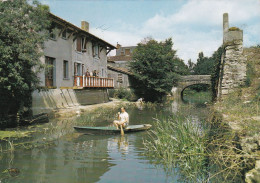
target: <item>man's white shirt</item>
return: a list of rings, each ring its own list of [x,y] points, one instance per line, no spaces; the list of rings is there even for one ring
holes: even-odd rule
[[[129,123],[129,116],[127,112],[122,112],[124,113],[120,113],[119,118],[120,116],[120,121],[126,121],[126,123]]]

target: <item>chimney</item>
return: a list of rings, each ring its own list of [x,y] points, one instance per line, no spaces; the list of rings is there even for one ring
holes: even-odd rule
[[[116,49],[120,49],[121,47],[120,43],[119,45],[117,41]]]
[[[86,21],[81,21],[81,29],[85,30],[85,31],[89,32],[89,23]]]
[[[228,32],[229,28],[229,22],[228,17],[228,13],[224,13],[223,16],[223,32],[224,34]]]

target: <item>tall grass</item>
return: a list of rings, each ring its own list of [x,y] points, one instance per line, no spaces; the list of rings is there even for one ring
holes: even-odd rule
[[[250,169],[253,165],[253,159],[260,157],[256,154],[250,154],[241,149],[236,134],[231,132],[228,125],[222,122],[222,119],[215,116],[210,126],[206,122],[199,125],[191,120],[180,115],[176,115],[168,119],[157,120],[154,126],[154,130],[150,132],[150,138],[144,140],[144,143],[147,155],[153,159],[165,165],[166,170],[171,171],[176,168],[182,179],[178,181],[191,182],[239,182],[243,181],[243,174],[246,169]]]
[[[144,144],[148,155],[154,158],[161,160],[164,165],[166,165],[166,168],[170,170],[177,167],[179,168],[181,174],[183,174],[182,178],[185,180],[191,180],[195,182],[204,179],[206,175],[207,169],[207,159],[205,155],[206,146],[206,133],[197,125],[191,120],[178,115],[179,116],[173,116],[168,119],[156,120],[155,126],[153,131],[151,131],[150,138],[144,141]]]

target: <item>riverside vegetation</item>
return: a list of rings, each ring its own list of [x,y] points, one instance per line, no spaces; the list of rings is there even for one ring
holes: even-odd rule
[[[186,119],[180,114],[171,118],[158,121],[154,129],[151,133],[151,138],[144,141],[148,155],[153,157],[165,164],[166,169],[179,168],[183,174],[182,181],[187,182],[258,182],[260,179],[260,174],[259,167],[249,171],[250,169],[254,168],[256,160],[259,160],[260,140],[259,133],[260,125],[259,121],[260,103],[260,48],[244,49],[248,56],[247,77],[247,85],[234,91],[215,104],[212,111],[209,115],[209,119],[203,122],[203,128],[193,123],[191,119]],[[193,93],[193,91],[189,91],[186,93]]]

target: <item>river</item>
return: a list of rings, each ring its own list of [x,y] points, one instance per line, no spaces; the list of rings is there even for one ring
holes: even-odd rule
[[[0,183],[66,183],[101,182],[115,183],[124,182],[178,182],[179,178],[178,169],[173,170],[170,174],[166,172],[163,166],[159,164],[154,164],[152,159],[145,155],[143,140],[148,137],[147,132],[142,132],[127,134],[125,136],[117,135],[82,135],[73,130],[73,125],[77,124],[86,125],[91,123],[84,124],[80,118],[76,119],[53,119],[48,123],[25,128],[30,128],[35,131],[32,136],[22,140],[21,143],[28,141],[25,145],[21,145],[14,148],[13,152],[0,153]],[[198,123],[206,118],[208,113],[208,108],[204,105],[197,105],[188,103],[184,104],[175,101],[171,101],[166,104],[161,104],[157,106],[149,106],[141,108],[131,106],[126,108],[130,116],[130,124],[154,123],[154,118],[161,118],[166,116],[173,115],[179,112],[183,113]],[[108,113],[110,114],[91,118],[92,114],[80,114],[90,121],[93,126],[106,126],[111,124],[111,120],[119,109],[114,109]],[[8,168],[13,168],[19,171],[13,175],[7,171]],[[7,143],[2,143],[2,147],[7,146]],[[14,142],[19,144],[19,139]],[[101,113],[106,114],[106,110]],[[30,145],[32,141],[34,145]]]

